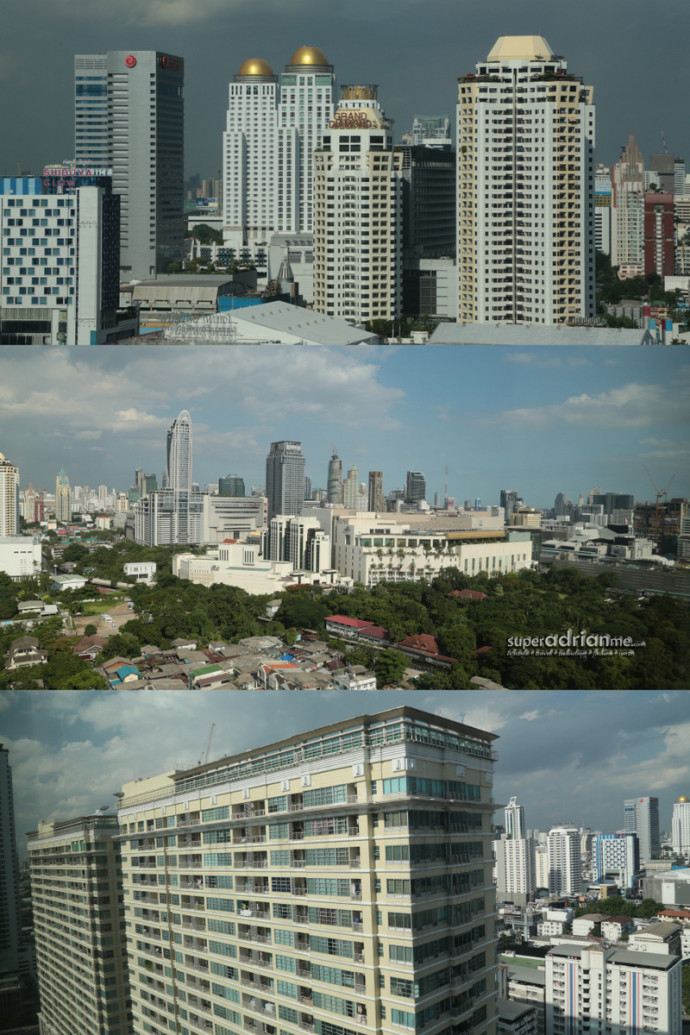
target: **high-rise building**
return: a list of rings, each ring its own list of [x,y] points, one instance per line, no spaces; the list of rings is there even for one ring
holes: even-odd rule
[[[656,186],[659,192],[673,195],[675,192],[675,172],[676,160],[674,155],[667,152],[660,154],[651,154],[650,159],[649,168],[652,181]]]
[[[645,190],[644,159],[638,148],[634,134],[630,134],[627,145],[623,148],[619,162],[612,167],[611,174],[612,187],[611,204],[611,264],[619,269],[619,275],[634,276],[642,274],[644,258],[644,196]]]
[[[173,422],[168,432],[167,439],[167,488],[176,491],[192,492],[192,426],[191,417],[188,411],[183,410]]]
[[[686,796],[681,796],[674,802],[672,817],[672,846],[675,852],[681,855],[686,855],[690,853],[690,802]]]
[[[536,889],[534,858],[535,845],[533,839],[527,836],[524,815],[524,806],[518,805],[516,797],[512,797],[504,811],[505,833],[493,844],[496,863],[497,892],[500,898],[508,898],[521,904],[525,904],[528,898]]]
[[[342,86],[340,103],[323,136],[322,146],[314,155],[314,310],[359,323],[378,318],[390,320],[400,315],[402,300],[402,189],[400,176],[401,156],[393,147],[392,129],[377,99],[377,88],[372,85]]]
[[[640,871],[639,842],[637,835],[631,831],[621,831],[614,834],[596,834],[593,839],[592,858],[594,873],[597,882],[615,880],[621,888],[627,891],[633,887],[635,877]]]
[[[268,501],[268,522],[278,515],[298,515],[302,513],[304,500],[304,479],[305,461],[300,442],[292,441],[279,441],[271,444],[266,463],[266,494]]]
[[[18,969],[18,955],[21,929],[20,915],[19,875],[17,855],[13,797],[12,777],[8,750],[0,743],[0,973],[16,973]]]
[[[17,535],[20,529],[19,510],[19,469],[11,463],[0,452],[0,536],[10,536]],[[25,513],[25,520],[34,521],[33,517],[27,518]]]
[[[328,464],[327,493],[327,502],[334,504],[342,503],[342,463],[335,450]]]
[[[450,119],[447,115],[439,116],[423,116],[415,115],[411,132],[403,136],[403,141],[413,146],[420,146],[448,152],[452,150],[452,140],[450,126]]]
[[[644,197],[644,275],[657,274],[661,277],[672,276],[675,271],[675,239],[676,235],[674,201],[673,193],[653,193],[648,191]]]
[[[132,923],[129,958],[134,1033],[168,1030],[173,1015],[190,1031],[249,1031],[345,1035],[395,1032],[422,1023],[495,1035],[495,904],[491,878],[491,809],[493,735],[407,706],[340,722],[208,764],[125,784],[118,803],[122,840],[124,908]]]
[[[505,830],[506,836],[512,839],[522,839],[526,837],[526,833],[524,813],[524,806],[518,805],[516,797],[511,797],[508,805],[504,810]]]
[[[113,169],[113,191],[121,197],[121,238],[120,269],[124,279],[143,279],[167,270],[169,263],[182,260],[184,243],[183,114],[184,63],[183,58],[155,51],[110,51],[106,53],[75,56],[75,156],[78,164]]]
[[[61,523],[69,523],[72,517],[73,493],[66,473],[62,467],[56,477],[55,504],[55,512],[56,520]]]
[[[516,490],[506,490],[502,489],[500,492],[500,505],[504,510],[504,516],[506,524],[509,524],[512,515],[517,508],[518,494]]]
[[[624,802],[624,830],[636,832],[639,841],[640,861],[645,862],[659,856],[660,849],[659,828],[659,814],[658,797],[642,797],[637,799],[629,799]]]
[[[426,500],[426,482],[423,473],[418,471],[408,471],[406,478],[405,500],[414,503]]]
[[[128,1023],[129,1000],[125,924],[121,903],[122,877],[119,848],[115,838],[119,831],[116,816],[96,815],[60,822],[42,822],[28,836],[37,963],[40,995],[40,1035],[122,1035],[131,1030]],[[140,883],[128,922],[133,937],[139,937],[151,904],[159,898]],[[151,980],[148,994],[155,997],[156,987]]]
[[[348,470],[347,476],[343,484],[343,499],[344,505],[347,509],[356,510],[357,506],[359,490],[358,470],[356,464]]]
[[[582,890],[582,871],[580,837],[579,831],[575,827],[565,826],[552,827],[549,832],[547,842],[549,874],[549,893],[553,895],[578,895]]]
[[[382,512],[385,508],[385,498],[383,492],[383,474],[379,471],[370,471],[368,477],[368,510],[371,512]]]
[[[222,496],[244,498],[246,495],[244,479],[238,475],[234,474],[230,474],[219,478],[218,487],[218,493]]]
[[[485,62],[478,62],[475,73],[460,77],[457,123],[459,321],[465,322],[563,324],[594,316],[594,264],[593,155],[595,124],[592,88],[567,71],[567,64],[541,36],[500,36]]]
[[[556,1035],[602,1035],[613,1032],[659,1032],[665,1035],[681,1035],[681,957],[662,953],[638,952],[563,944],[554,946],[546,955],[546,1031]]]

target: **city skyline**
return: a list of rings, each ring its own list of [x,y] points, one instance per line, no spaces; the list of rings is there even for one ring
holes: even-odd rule
[[[13,770],[18,849],[24,855],[24,834],[41,820],[75,818],[108,805],[124,782],[161,773],[177,766],[191,767],[204,756],[212,721],[215,725],[210,761],[339,720],[406,704],[497,734],[498,761],[495,780],[496,822],[502,822],[501,809],[514,795],[525,809],[525,828],[546,831],[553,825],[572,824],[612,833],[623,828],[623,801],[633,795],[656,795],[660,802],[661,830],[670,834],[673,803],[690,788],[690,765],[685,748],[690,731],[685,692],[634,692],[540,691],[370,692],[356,698],[344,691],[282,697],[273,693],[268,709],[261,694],[236,691],[210,695],[130,692],[124,709],[119,695],[94,696],[67,692],[44,694],[5,693],[0,699],[3,740]],[[151,727],[158,733],[151,742]]]
[[[172,2],[123,0],[116,10],[103,5],[76,3],[56,5],[37,0],[29,7],[17,5],[6,13],[5,48],[0,54],[0,80],[12,89],[13,101],[0,116],[3,138],[13,142],[7,163],[35,170],[72,154],[73,137],[72,55],[116,49],[159,49],[185,58],[187,173],[216,174],[228,84],[246,58],[259,57],[269,61],[275,71],[281,71],[298,45],[321,46],[341,83],[378,82],[383,106],[395,120],[396,138],[409,129],[416,114],[454,114],[457,78],[486,58],[498,35],[542,34],[557,53],[564,54],[572,71],[594,85],[598,128],[597,161],[615,162],[630,132],[635,132],[645,157],[663,151],[662,130],[672,152],[690,159],[690,143],[675,71],[683,65],[683,26],[688,24],[687,4],[670,0],[650,18],[640,0],[628,5],[624,22],[616,9],[587,0],[576,7],[554,7],[538,0],[522,5],[519,12],[505,0],[490,5],[454,5],[449,0],[401,5],[382,0],[375,6],[356,0],[343,9],[329,10],[311,0],[302,0],[288,10],[271,0],[264,0],[250,8],[214,0]],[[47,89],[52,93],[51,118],[38,127]],[[422,75],[409,75],[411,66],[424,69]],[[659,99],[664,98],[664,112],[659,114]]]
[[[346,471],[355,464],[364,483],[370,470],[383,471],[383,491],[404,487],[407,470],[423,472],[429,501],[443,491],[448,466],[448,494],[459,503],[479,497],[483,504],[498,504],[501,489],[515,489],[528,506],[551,507],[560,491],[574,500],[594,488],[632,493],[638,501],[655,499],[647,467],[658,489],[670,488],[669,497],[690,496],[687,390],[690,367],[681,349],[542,347],[523,352],[480,348],[349,348],[264,346],[219,352],[214,347],[112,350],[55,349],[43,353],[40,367],[27,349],[7,347],[3,355],[4,386],[0,389],[0,450],[20,472],[20,485],[53,490],[56,472],[64,467],[72,485],[101,485],[127,490],[138,467],[159,474],[164,468],[166,433],[181,409],[189,410],[194,428],[194,478],[203,487],[233,469],[250,485],[264,486],[266,457],[271,441],[300,441],[312,487],[326,489],[331,450],[334,445]]]

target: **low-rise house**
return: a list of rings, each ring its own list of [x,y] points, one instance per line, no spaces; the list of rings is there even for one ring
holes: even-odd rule
[[[635,926],[632,919],[624,916],[607,916],[601,923],[601,937],[608,941],[618,941],[625,935],[633,931]]]
[[[367,670],[364,666],[353,666],[350,668],[341,670],[333,674],[333,688],[344,690],[376,690],[377,685],[375,675]]]
[[[108,677],[111,687],[118,688],[124,685],[142,682],[143,683],[141,674],[137,668],[130,664],[124,664],[117,667]]]
[[[442,655],[439,651],[438,644],[434,636],[422,633],[409,636],[394,646],[407,656],[428,666],[435,668],[450,669],[457,660],[449,656]]]
[[[48,652],[40,649],[38,639],[30,636],[23,636],[13,641],[6,656],[5,667],[9,672],[21,667],[47,664],[49,659]]]

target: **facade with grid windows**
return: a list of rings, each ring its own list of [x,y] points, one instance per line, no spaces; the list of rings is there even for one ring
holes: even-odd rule
[[[113,837],[119,832],[116,817],[97,815],[63,822],[38,823],[38,830],[28,833],[28,840],[40,999],[40,1035],[127,1035],[130,1031],[126,949],[122,921],[120,866],[118,846]]]
[[[495,1034],[495,901],[491,873],[493,735],[406,706],[375,715],[361,716],[193,769],[126,784],[120,797],[119,812],[134,1032],[158,1035],[172,1030],[182,1035],[302,1035],[360,1035],[417,1031],[426,1035]]]

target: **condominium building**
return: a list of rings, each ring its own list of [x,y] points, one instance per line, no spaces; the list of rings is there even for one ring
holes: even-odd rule
[[[383,491],[383,473],[380,471],[370,471],[368,475],[368,510],[373,513],[385,510],[385,499]]]
[[[686,796],[681,796],[674,802],[672,817],[672,844],[673,848],[678,854],[685,855],[690,854],[690,802]]]
[[[65,524],[71,522],[73,502],[73,492],[69,482],[69,478],[62,467],[56,477],[55,504],[55,517],[58,522]]]
[[[500,37],[485,60],[476,64],[476,72],[460,77],[457,116],[457,248],[459,283],[459,321],[466,322],[565,324],[594,316],[594,121],[593,90],[567,71],[567,64],[541,36]]]
[[[19,469],[9,461],[0,452],[0,536],[12,536],[18,534],[20,525],[19,514]],[[26,519],[33,522],[33,516]]]
[[[578,895],[582,890],[582,869],[580,839],[579,831],[575,827],[565,826],[552,827],[549,832],[547,842],[549,875],[549,893],[553,895]]]
[[[276,515],[298,515],[302,513],[304,498],[304,480],[305,460],[300,443],[295,441],[272,442],[266,462],[266,492],[268,503],[268,517],[269,523]]]
[[[534,859],[535,845],[533,839],[528,836],[525,828],[524,807],[517,804],[517,799],[513,796],[504,811],[505,832],[493,845],[496,862],[496,884],[499,899],[506,899],[524,905],[528,898],[536,889]]]
[[[618,162],[611,169],[611,264],[619,268],[619,275],[633,276],[642,274],[644,262],[644,204],[645,182],[644,158],[638,148],[635,136],[631,134]]]
[[[659,803],[657,797],[643,797],[636,799],[629,799],[624,802],[624,830],[636,832],[639,840],[640,860],[644,862],[658,857],[660,850],[659,825]]]
[[[676,236],[674,198],[672,193],[656,193],[649,191],[644,196],[644,275],[656,274],[662,277],[673,276],[675,269],[675,242]]]
[[[261,1035],[349,1035],[413,1030],[445,1035],[462,1030],[495,1035],[496,949],[490,851],[494,735],[408,707],[399,707],[374,715],[356,717],[192,769],[127,783],[119,797],[123,886],[128,945],[134,1033],[205,1032],[222,1035],[243,1031]]]
[[[617,951],[563,944],[553,947],[546,957],[546,1030],[552,1035],[605,1035],[612,1032],[627,1032],[633,1035],[649,1032],[677,1035],[681,1034],[681,957],[660,953]]]
[[[9,750],[0,743],[0,974],[11,974],[17,972],[19,967],[20,915],[19,877],[17,855],[13,797],[12,774],[9,762]]]
[[[402,155],[393,148],[392,128],[377,99],[377,88],[373,85],[342,86],[340,106],[324,134],[321,147],[314,155],[314,310],[358,323],[377,318],[392,319],[400,315],[402,300]]]
[[[127,1035],[130,1031],[126,945],[123,924],[120,855],[114,836],[118,833],[117,817],[97,815],[61,822],[40,822],[37,830],[28,833],[28,841],[40,1000],[40,1035]]]
[[[169,262],[182,260],[184,237],[183,199],[183,97],[184,63],[183,58],[155,51],[110,51],[106,53],[75,56],[75,156],[79,165],[112,168],[114,192],[121,197],[121,242],[120,269],[124,279],[144,279],[166,271]]]

